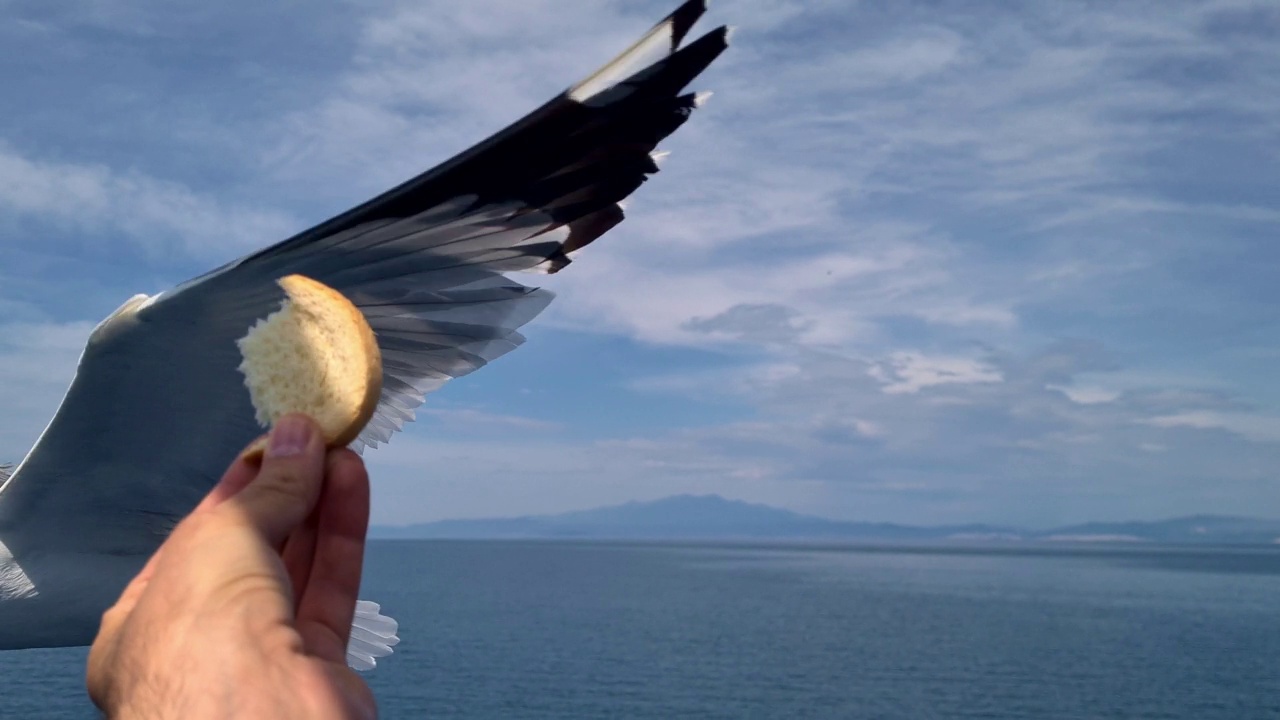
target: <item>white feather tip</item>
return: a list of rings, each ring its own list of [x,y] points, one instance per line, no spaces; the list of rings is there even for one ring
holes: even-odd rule
[[[392,618],[381,614],[379,604],[363,600],[357,602],[347,649],[347,662],[350,667],[358,671],[369,671],[377,666],[377,658],[389,656],[393,652],[392,648],[399,643],[398,630],[398,622]]]

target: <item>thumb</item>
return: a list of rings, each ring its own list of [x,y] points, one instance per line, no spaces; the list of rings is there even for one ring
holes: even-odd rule
[[[313,420],[303,414],[288,414],[279,419],[270,433],[260,471],[247,487],[225,504],[235,506],[249,517],[251,523],[271,546],[279,549],[293,530],[301,525],[317,504],[323,482],[326,450],[319,429]]]

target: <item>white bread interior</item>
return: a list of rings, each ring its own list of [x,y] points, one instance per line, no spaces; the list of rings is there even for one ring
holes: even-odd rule
[[[344,446],[355,440],[374,414],[381,394],[382,364],[376,338],[362,312],[340,293],[316,280],[294,274],[277,281],[288,295],[280,309],[255,323],[237,343],[242,357],[241,370],[259,423],[267,428],[287,413],[303,413],[316,420],[329,447]],[[244,453],[250,460],[260,457],[266,445],[262,439]]]

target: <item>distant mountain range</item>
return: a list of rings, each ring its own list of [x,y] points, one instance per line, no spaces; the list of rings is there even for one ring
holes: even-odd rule
[[[1097,543],[1144,542],[1186,544],[1280,544],[1280,520],[1200,515],[1150,522],[1088,523],[1040,531],[984,524],[932,526],[836,521],[710,495],[680,495],[649,502],[638,502],[560,514],[490,519],[448,520],[404,526],[374,526],[369,536],[384,539],[725,539],[768,539],[918,542],[998,542]]]

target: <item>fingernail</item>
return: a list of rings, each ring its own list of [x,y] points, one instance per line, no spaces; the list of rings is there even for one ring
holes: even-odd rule
[[[298,455],[304,452],[310,441],[313,430],[312,425],[306,417],[295,415],[288,415],[280,419],[272,430],[266,454],[270,457],[286,457]]]

